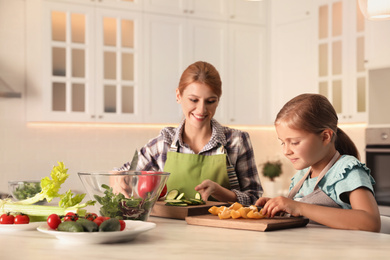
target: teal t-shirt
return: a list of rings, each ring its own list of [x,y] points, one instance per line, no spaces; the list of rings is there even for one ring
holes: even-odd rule
[[[347,155],[343,155],[328,171],[318,185],[320,189],[344,209],[352,209],[348,198],[345,193],[350,192],[360,187],[364,187],[370,190],[374,194],[373,186],[375,182],[373,178],[370,174],[370,169],[353,156]],[[313,178],[307,178],[298,192],[294,197],[294,199],[299,199],[313,192],[315,185],[317,181],[317,177]],[[291,179],[290,190],[297,184],[309,169],[307,168],[297,172]]]

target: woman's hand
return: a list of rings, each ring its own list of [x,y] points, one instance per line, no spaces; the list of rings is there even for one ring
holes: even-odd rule
[[[237,197],[235,193],[234,192],[223,187],[217,183],[208,179],[206,180],[205,180],[200,184],[195,187],[195,190],[199,192],[201,196],[204,201],[207,201],[210,196],[220,201],[230,201],[234,202],[237,201]]]
[[[114,188],[113,189],[113,193],[116,194],[122,193],[126,198],[129,198],[132,190],[129,184],[130,178],[129,176],[120,176],[115,174],[121,174],[121,171],[111,171],[110,173],[114,176],[110,176],[110,187]]]
[[[274,217],[277,213],[281,212],[285,212],[291,214],[291,215],[296,217],[301,215],[300,211],[300,207],[301,203],[287,198],[282,196],[281,196],[270,199],[271,198],[260,198],[256,203],[256,205],[262,206],[260,205],[265,202],[264,207],[263,205],[262,213],[270,217]]]

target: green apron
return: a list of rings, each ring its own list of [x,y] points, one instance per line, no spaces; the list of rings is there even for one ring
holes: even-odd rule
[[[170,173],[167,183],[167,187],[168,191],[175,189],[179,190],[180,192],[184,192],[185,196],[194,199],[196,192],[194,188],[203,181],[207,179],[215,182],[228,189],[232,188],[231,187],[229,180],[227,165],[227,155],[223,152],[224,150],[223,146],[218,149],[218,154],[208,156],[204,155],[179,153],[176,145],[172,144],[171,149],[167,154],[167,159],[163,170]]]

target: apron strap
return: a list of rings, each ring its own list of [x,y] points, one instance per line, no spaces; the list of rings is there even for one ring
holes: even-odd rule
[[[328,171],[334,164],[336,162],[340,155],[338,151],[336,151],[336,152],[332,159],[331,160],[321,172],[318,177],[317,180],[317,181],[314,187],[314,190],[318,188],[318,184]],[[309,169],[303,177],[291,190],[288,195],[288,198],[293,199],[294,197],[298,192],[309,175],[311,171],[311,166]]]

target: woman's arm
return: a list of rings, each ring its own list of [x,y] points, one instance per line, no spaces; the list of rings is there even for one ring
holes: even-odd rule
[[[328,207],[305,203],[291,200],[284,197],[279,197],[269,200],[264,206],[263,213],[273,217],[278,212],[283,211],[289,213],[294,216],[304,216],[320,224],[322,224],[332,228],[342,229],[361,230],[379,232],[381,224],[380,221],[380,216],[377,204],[373,195],[368,189],[361,187],[349,193],[349,198],[352,208],[353,209],[344,209]]]

